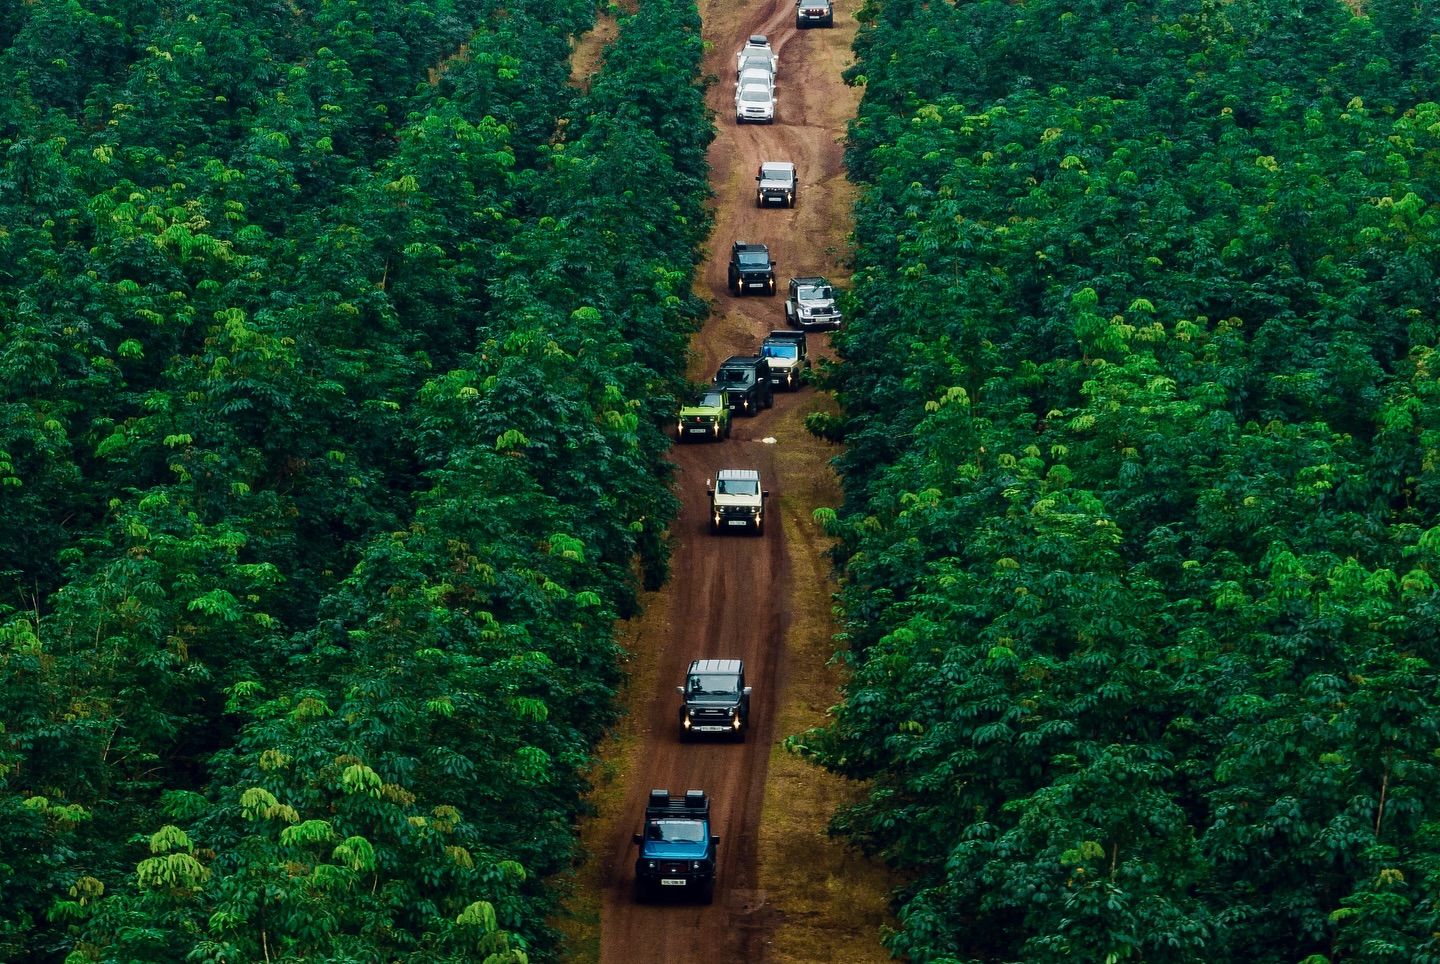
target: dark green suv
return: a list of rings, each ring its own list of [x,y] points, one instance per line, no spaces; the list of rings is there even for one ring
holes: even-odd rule
[[[715,387],[727,389],[730,408],[748,417],[757,415],[761,409],[773,407],[773,391],[768,357],[760,356],[731,356],[720,365],[713,380]]]
[[[776,264],[771,258],[767,246],[763,244],[738,242],[732,244],[728,273],[728,285],[732,294],[740,296],[752,291],[774,296],[777,289],[775,272]]]
[[[749,719],[751,688],[746,685],[743,661],[738,659],[703,659],[691,661],[684,685],[676,687],[682,701],[679,711],[679,728],[682,741],[698,734],[729,736],[740,742],[744,741],[750,725]]]

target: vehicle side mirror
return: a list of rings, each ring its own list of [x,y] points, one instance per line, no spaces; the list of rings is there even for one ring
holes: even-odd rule
[[[750,696],[752,692],[752,686],[745,686],[742,691],[744,696]]]
[[[643,842],[643,836],[639,833],[634,833],[632,836],[633,843],[636,845],[641,845]]]
[[[710,839],[712,846],[718,846],[720,839],[720,835],[712,835]]]
[[[684,696],[685,694],[685,690],[683,686],[676,686],[676,690],[678,694]]]
[[[768,490],[762,490],[762,498],[768,498],[770,494]]]
[[[758,174],[754,177],[757,182],[761,180],[761,175]]]

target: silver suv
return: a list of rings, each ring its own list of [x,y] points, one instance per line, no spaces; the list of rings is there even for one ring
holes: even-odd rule
[[[765,35],[751,35],[744,46],[737,52],[737,77],[742,70],[754,66],[766,66],[773,78],[778,69],[778,59]]]
[[[798,194],[798,184],[795,165],[791,162],[773,161],[763,161],[759,167],[757,174],[756,207],[764,207],[774,201],[785,207],[794,208]]]
[[[808,330],[819,328],[839,328],[842,322],[842,314],[836,303],[835,290],[824,277],[803,277],[790,280],[784,308],[786,323],[792,327]]]

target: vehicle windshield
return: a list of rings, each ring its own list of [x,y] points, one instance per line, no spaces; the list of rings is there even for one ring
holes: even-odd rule
[[[748,103],[768,103],[771,97],[770,92],[763,87],[756,85],[752,85],[743,90],[740,97],[741,101]]]
[[[798,358],[798,346],[791,344],[771,344],[763,346],[763,352],[768,357],[791,359]]]
[[[768,254],[759,252],[749,252],[741,251],[738,256],[739,263],[743,265],[749,265],[768,266],[769,261]]]
[[[738,677],[731,675],[695,674],[689,676],[687,690],[690,695],[705,695],[726,696],[733,695],[738,692]]]
[[[731,480],[722,480],[718,483],[717,490],[718,494],[729,495],[743,495],[750,496],[757,495],[759,491],[757,479],[733,479]]]
[[[787,182],[790,180],[790,173],[788,169],[770,168],[762,168],[761,176],[763,180],[769,180]]]
[[[698,820],[680,819],[655,819],[648,822],[647,833],[648,839],[674,843],[700,843],[706,840],[706,828],[704,822]]]
[[[710,392],[701,395],[697,402],[697,407],[708,407],[713,408],[724,407],[724,398],[722,394],[718,392]]]
[[[797,297],[800,300],[833,300],[833,294],[832,289],[828,286],[811,286],[798,288]]]
[[[753,379],[753,371],[746,369],[722,369],[717,373],[716,381],[723,384],[742,386],[748,385]]]

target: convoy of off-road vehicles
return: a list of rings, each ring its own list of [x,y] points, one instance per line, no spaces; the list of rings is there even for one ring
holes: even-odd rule
[[[811,368],[806,332],[821,328],[839,328],[842,318],[829,282],[815,275],[790,278],[782,314],[788,328],[769,331],[753,354],[733,355],[720,364],[710,385],[700,388],[691,404],[681,406],[676,417],[676,443],[730,439],[733,415],[753,417],[774,405],[774,390],[798,391]],[[638,902],[673,893],[712,903],[716,883],[719,837],[711,833],[711,800],[703,790],[690,789],[680,797],[660,788],[649,792],[642,830],[632,836],[640,850],[635,863],[635,897]],[[685,741],[711,736],[743,742],[751,724],[751,686],[747,684],[743,660],[728,657],[693,659],[679,693],[678,739]],[[706,485],[710,533],[717,535],[735,532],[764,536],[768,495],[758,469],[732,466],[717,469]],[[766,36],[752,35],[736,55],[736,121],[774,121],[777,57]],[[776,264],[766,243],[736,241],[731,245],[727,284],[731,295],[777,294]],[[755,207],[795,208],[799,193],[799,175],[793,161],[762,161],[756,173]],[[797,27],[830,26],[834,19],[829,0],[797,0]]]

